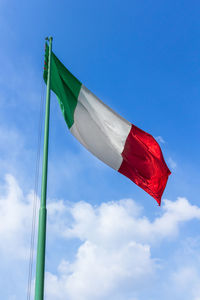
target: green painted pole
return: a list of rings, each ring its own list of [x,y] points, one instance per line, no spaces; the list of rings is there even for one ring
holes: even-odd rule
[[[49,39],[49,56],[47,84],[46,103],[45,124],[44,141],[43,164],[42,179],[41,200],[39,214],[38,240],[37,249],[36,275],[35,288],[35,300],[44,300],[44,288],[45,266],[45,257],[46,235],[46,216],[47,212],[46,207],[47,182],[48,160],[48,155],[49,133],[49,126],[50,104],[50,89],[51,67],[51,63],[52,41],[52,36]]]

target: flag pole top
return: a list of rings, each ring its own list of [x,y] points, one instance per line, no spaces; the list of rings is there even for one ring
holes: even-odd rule
[[[53,39],[53,37],[51,35],[50,37],[46,37],[45,40],[48,41],[52,41]]]

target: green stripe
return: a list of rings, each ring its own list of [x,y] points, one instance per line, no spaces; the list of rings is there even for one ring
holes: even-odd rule
[[[77,103],[78,96],[81,88],[81,82],[77,78],[72,75],[70,71],[66,69],[64,65],[58,59],[52,51],[51,77],[51,88],[53,92],[57,95],[60,106],[66,122],[70,129],[74,122],[74,113]],[[45,64],[43,77],[46,83],[47,81],[48,59],[48,55],[49,47],[46,43],[45,52]]]

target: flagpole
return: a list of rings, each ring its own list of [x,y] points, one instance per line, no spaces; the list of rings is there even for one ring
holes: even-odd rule
[[[36,273],[35,290],[35,300],[44,300],[44,288],[45,266],[45,257],[46,235],[46,218],[47,212],[46,205],[47,183],[48,159],[48,155],[49,133],[49,126],[50,104],[50,89],[51,67],[51,62],[52,42],[53,38],[51,36],[49,39],[49,49],[48,70],[47,85],[46,102],[45,125],[44,139],[43,162],[42,181],[41,196],[41,200],[39,214],[38,238],[37,251]]]

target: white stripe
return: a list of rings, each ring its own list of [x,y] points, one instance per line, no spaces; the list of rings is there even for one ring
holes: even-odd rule
[[[79,140],[81,144],[97,157],[105,163],[111,167],[117,170],[121,167],[122,159],[121,153],[123,152],[125,142],[131,128],[131,124],[112,110],[100,100],[92,93],[88,89],[82,85],[79,95],[78,99],[78,103],[75,110],[74,117],[74,123],[70,130],[73,135]]]

